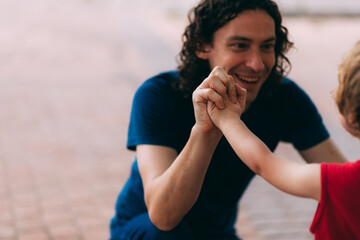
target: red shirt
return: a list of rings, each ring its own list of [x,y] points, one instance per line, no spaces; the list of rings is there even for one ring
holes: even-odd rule
[[[321,164],[321,198],[311,226],[310,231],[315,234],[315,239],[320,240],[328,239],[341,240],[360,240],[360,159],[354,163],[350,162],[343,164],[329,164],[325,163]]]

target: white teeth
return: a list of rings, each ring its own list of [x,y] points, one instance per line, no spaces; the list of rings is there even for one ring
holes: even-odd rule
[[[241,78],[238,74],[237,77],[241,80],[246,81],[244,82],[249,82],[251,83],[256,82],[261,78],[259,77],[249,77],[241,76]]]
[[[256,82],[259,78],[258,77],[254,78],[248,77],[241,77],[239,78],[248,82]]]

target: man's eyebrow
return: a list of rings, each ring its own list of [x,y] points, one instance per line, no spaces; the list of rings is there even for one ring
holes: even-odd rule
[[[263,42],[269,42],[276,41],[277,38],[275,37],[271,37],[267,39]]]
[[[234,35],[227,38],[227,40],[228,42],[233,41],[244,41],[251,42],[252,40],[248,38],[236,35]]]
[[[253,40],[249,38],[241,36],[235,35],[236,36],[231,36],[227,38],[227,42],[234,41],[241,41],[252,42]],[[271,37],[267,39],[263,42],[269,42],[276,41],[276,37]]]

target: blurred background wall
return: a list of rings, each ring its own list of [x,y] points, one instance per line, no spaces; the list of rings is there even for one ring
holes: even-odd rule
[[[276,2],[278,3],[284,13],[288,14],[301,15],[309,14],[312,15],[347,15],[347,16],[351,15],[355,15],[355,16],[359,14],[360,4],[359,0],[299,0],[277,0]]]

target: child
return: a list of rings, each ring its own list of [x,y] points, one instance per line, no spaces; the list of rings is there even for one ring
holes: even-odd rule
[[[360,239],[360,160],[341,164],[330,163],[314,164],[303,164],[287,160],[274,155],[244,124],[239,117],[245,108],[246,91],[237,87],[239,98],[237,104],[233,104],[229,100],[225,100],[225,109],[219,110],[212,102],[208,102],[208,112],[215,125],[222,131],[236,153],[254,172],[279,189],[290,194],[302,197],[313,198],[319,202],[318,208],[309,231],[315,234],[315,239]],[[344,128],[356,138],[360,138],[360,43],[359,41],[340,66],[339,71],[339,84],[336,94],[336,101],[340,114],[340,121]]]

